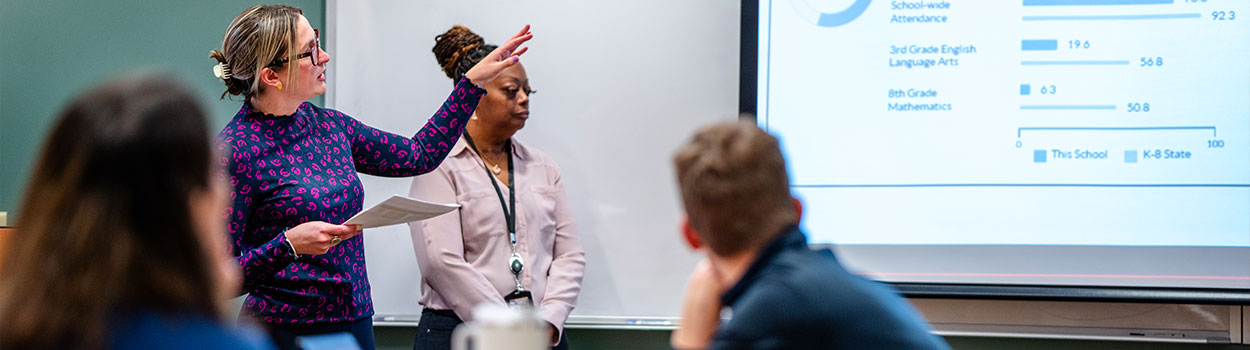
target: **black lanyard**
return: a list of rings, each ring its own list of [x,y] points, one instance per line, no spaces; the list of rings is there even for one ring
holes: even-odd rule
[[[479,156],[483,161],[483,168],[487,175],[496,192],[502,207],[506,222],[510,240],[514,253],[516,250],[515,209],[515,193],[514,184],[515,182],[511,152],[512,147],[510,138],[505,143],[504,150],[507,155],[507,166],[509,182],[507,185],[509,189],[509,202],[505,203],[502,192],[495,180],[494,176],[486,165],[484,160],[479,151]],[[477,148],[471,136],[466,132],[463,136],[468,143],[476,152]]]

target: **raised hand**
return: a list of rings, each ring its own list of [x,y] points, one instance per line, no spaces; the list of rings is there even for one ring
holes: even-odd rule
[[[522,44],[531,39],[533,35],[530,31],[530,27],[527,23],[521,30],[502,45],[497,48],[470,69],[465,75],[474,85],[483,86],[494,79],[505,69],[519,62],[519,56],[527,51],[529,47],[521,47]]]

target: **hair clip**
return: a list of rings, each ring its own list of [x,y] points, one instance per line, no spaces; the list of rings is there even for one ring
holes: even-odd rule
[[[231,70],[228,64],[223,62],[213,66],[213,72],[216,77],[223,80],[228,80],[232,78]]]

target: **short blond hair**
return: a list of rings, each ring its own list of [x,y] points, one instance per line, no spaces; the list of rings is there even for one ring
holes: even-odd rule
[[[249,98],[260,93],[260,82],[257,78],[262,70],[285,54],[289,62],[296,63],[297,50],[291,49],[299,47],[297,35],[298,25],[302,10],[288,5],[257,5],[243,11],[230,22],[222,43],[222,50],[210,50],[210,57],[227,66],[227,74],[222,77],[227,89],[221,96],[236,95]],[[288,78],[294,77],[294,69],[288,72]],[[289,79],[291,86],[296,84],[295,79]]]
[[[716,255],[726,256],[761,246],[777,235],[783,227],[797,223],[798,215],[793,204],[785,162],[777,139],[760,129],[753,123],[743,121],[718,123],[699,129],[691,140],[677,151],[673,158],[683,203],[691,225]]]

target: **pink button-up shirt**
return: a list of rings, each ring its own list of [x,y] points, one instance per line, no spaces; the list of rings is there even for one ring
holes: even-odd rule
[[[461,206],[457,211],[410,225],[414,250],[422,276],[420,303],[424,308],[453,310],[463,321],[473,320],[471,310],[480,303],[504,304],[503,297],[517,288],[508,264],[512,249],[502,208],[494,187],[487,181],[496,181],[506,201],[510,193],[506,185],[485,172],[481,159],[462,138],[456,143],[443,163],[434,171],[415,178],[410,193],[413,198],[442,203],[457,203]],[[584,253],[572,221],[557,165],[542,152],[525,146],[513,139],[512,155],[514,171],[512,178],[516,192],[516,219],[517,249],[524,261],[521,282],[532,294],[540,315],[562,332],[565,320],[576,304],[585,265]]]

